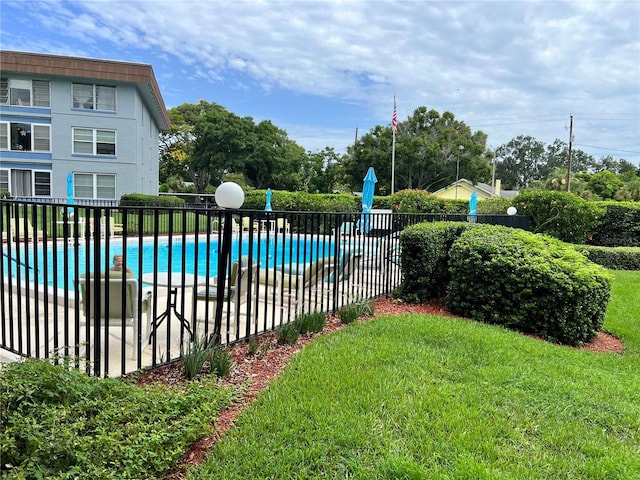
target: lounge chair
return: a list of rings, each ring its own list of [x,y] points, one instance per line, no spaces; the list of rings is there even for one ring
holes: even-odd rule
[[[101,327],[120,327],[124,326],[133,328],[132,347],[132,358],[137,360],[137,345],[140,340],[142,350],[148,345],[151,322],[151,307],[152,293],[149,289],[142,292],[142,303],[139,309],[138,298],[138,280],[128,273],[124,279],[122,272],[108,271],[109,278],[107,283],[106,272],[101,272],[99,286],[97,290],[94,274],[81,275],[76,287],[80,292],[84,319],[80,323],[93,328],[97,314]],[[138,327],[138,315],[142,313],[142,333]],[[96,295],[99,291],[100,303],[96,303]],[[107,296],[107,284],[108,286],[108,299]],[[104,317],[108,314],[108,318]]]
[[[343,222],[340,226],[337,231],[338,234],[342,236],[349,236],[353,235],[356,231],[356,226],[357,225],[352,222]],[[336,234],[336,230],[335,228],[331,231],[334,236]]]
[[[259,276],[259,263],[254,263],[249,267],[249,262],[247,257],[242,257],[241,262],[236,261],[232,264],[231,271],[226,283],[222,301],[228,306],[228,314],[231,315],[230,330],[235,327],[239,320],[241,306],[247,303],[253,292],[253,285],[258,282]],[[194,291],[195,301],[204,301],[212,303],[213,307],[209,311],[209,318],[215,318],[215,314],[218,300],[218,279],[215,277],[210,280],[209,285],[199,285]],[[254,320],[257,319],[257,304],[255,302],[252,306]]]
[[[24,218],[14,218],[9,220],[10,224],[11,237],[13,241],[24,240],[28,240],[35,239],[39,240],[43,238],[43,230],[35,230],[31,223],[27,218],[26,223],[26,231],[25,229]]]
[[[284,265],[281,270],[281,276],[282,284],[285,289],[290,288],[294,289],[299,288],[306,290],[317,285],[323,281],[328,281],[334,269],[334,257],[320,257],[316,261],[305,263]]]

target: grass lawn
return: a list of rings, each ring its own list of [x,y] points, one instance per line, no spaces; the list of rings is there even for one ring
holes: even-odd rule
[[[624,339],[625,354],[595,353],[554,345],[497,327],[459,319],[413,315],[383,318],[352,326],[314,341],[293,359],[281,376],[241,416],[236,427],[214,448],[206,463],[191,471],[189,478],[327,478],[396,479],[443,478],[498,479],[508,478],[591,479],[640,479],[640,272],[612,272],[616,278],[604,329]]]

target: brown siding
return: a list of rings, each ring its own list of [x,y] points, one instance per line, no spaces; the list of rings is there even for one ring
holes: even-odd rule
[[[155,99],[157,107],[167,129],[171,123],[151,65],[145,64],[74,57],[59,56],[31,53],[4,51],[0,51],[0,67],[1,71],[24,73],[75,78],[81,78],[127,82],[146,85],[151,91]]]

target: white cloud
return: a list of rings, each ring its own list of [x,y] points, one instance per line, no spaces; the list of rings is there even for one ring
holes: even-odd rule
[[[191,98],[199,88],[199,97],[225,105],[224,92],[244,92],[246,104],[264,102],[277,93],[288,92],[293,103],[308,96],[360,106],[361,131],[390,121],[393,93],[397,93],[400,118],[406,118],[418,105],[451,112],[474,129],[484,129],[494,147],[520,134],[529,134],[547,143],[568,137],[563,127],[572,112],[586,144],[633,152],[629,154],[610,152],[617,157],[640,159],[640,4],[635,1],[504,2],[486,1],[261,1],[150,1],[36,2],[29,5],[24,22],[36,21],[44,35],[54,36],[50,43],[32,36],[10,48],[114,58],[114,54],[128,54],[123,60],[157,62],[153,65],[165,91],[179,99],[181,78],[195,82],[183,87]],[[336,114],[332,128],[303,124],[278,125],[290,132],[301,131],[300,143],[308,149],[311,141],[333,145],[332,134],[346,140],[349,127]],[[277,109],[270,118],[284,118],[284,112]],[[304,136],[305,131],[316,128],[325,131]],[[628,121],[611,121],[613,113]],[[289,110],[306,107],[302,105],[288,105]],[[596,149],[598,157],[608,152]],[[281,102],[271,108],[284,108]]]

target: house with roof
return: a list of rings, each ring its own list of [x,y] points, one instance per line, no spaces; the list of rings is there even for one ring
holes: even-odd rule
[[[12,197],[44,201],[68,201],[71,197],[79,203],[102,201],[116,201],[125,193],[157,194],[159,169],[159,133],[170,128],[170,120],[152,68],[148,64],[0,50],[0,191],[9,191]]]
[[[495,180],[495,187],[481,182],[474,185],[471,181],[463,178],[455,182],[434,192],[433,195],[439,198],[446,199],[470,200],[472,193],[476,192],[478,201],[497,197],[508,198],[514,198],[518,193],[518,191],[512,190],[501,190],[501,180]]]

